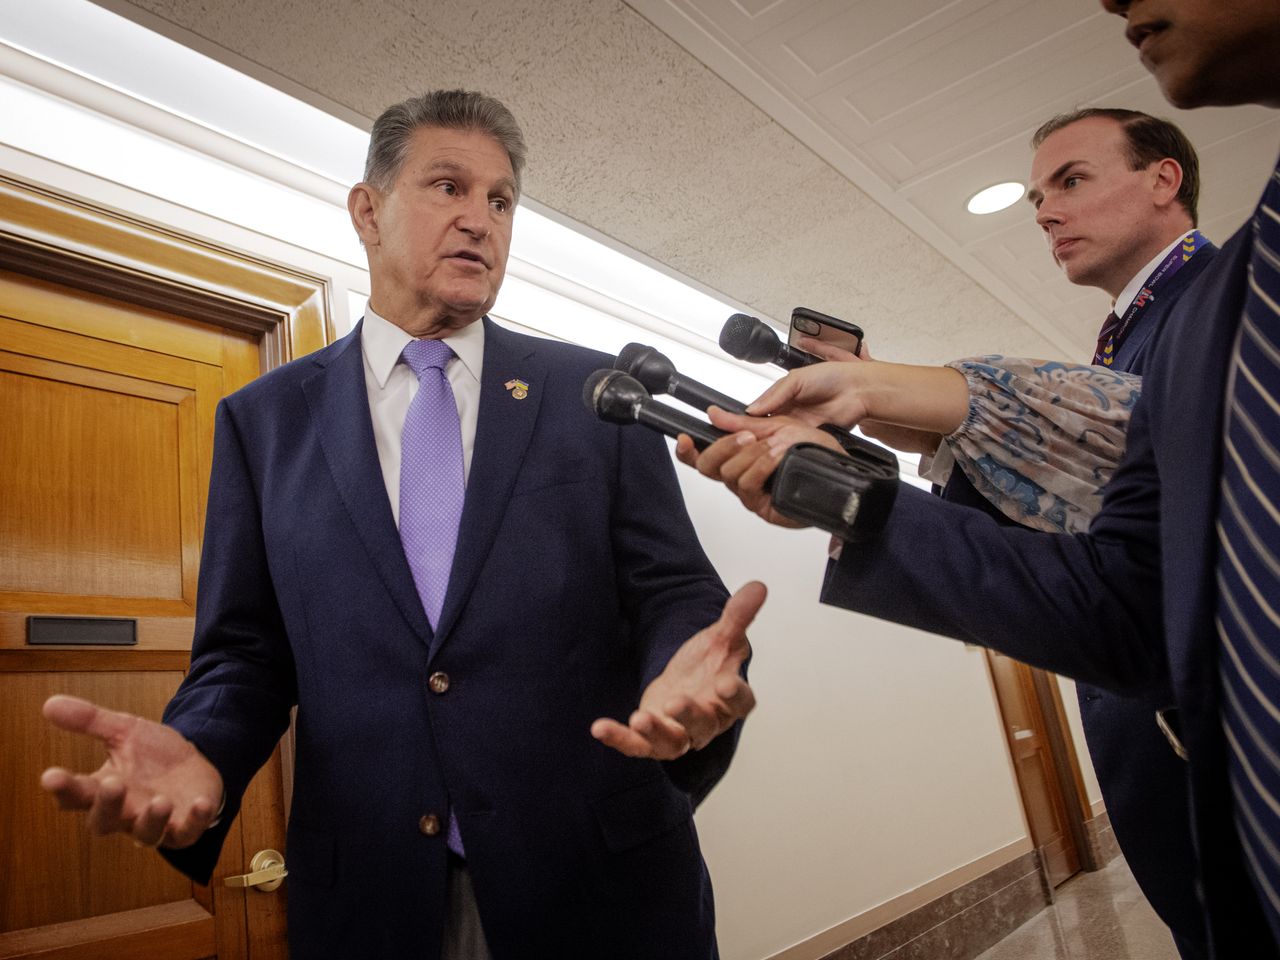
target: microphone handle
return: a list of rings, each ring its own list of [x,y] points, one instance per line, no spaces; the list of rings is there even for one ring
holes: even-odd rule
[[[738,401],[707,386],[679,374],[675,374],[669,379],[667,392],[677,399],[705,411],[709,406],[714,405],[734,414],[746,414],[746,406]]]
[[[772,362],[776,365],[786,370],[791,370],[822,362],[822,358],[781,341],[779,352]]]
[[[693,440],[696,448],[700,451],[727,434],[716,427],[683,412],[654,401],[647,400],[640,403],[636,412],[636,422],[657,430],[670,438],[676,438],[680,433],[688,434]]]

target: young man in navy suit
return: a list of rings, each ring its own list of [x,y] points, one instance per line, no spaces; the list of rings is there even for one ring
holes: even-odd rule
[[[1199,187],[1198,159],[1192,145],[1173,123],[1137,111],[1091,107],[1050,119],[1036,131],[1028,197],[1055,261],[1073,284],[1099,288],[1111,296],[1112,310],[1101,328],[1093,362],[1134,374],[1143,375],[1158,332],[1181,295],[1212,260],[1218,249],[1196,230]],[[1082,682],[1077,688],[1084,731],[1114,834],[1137,882],[1162,920],[1169,926],[1183,960],[1207,957],[1204,928],[1196,897],[1185,766],[1155,723],[1155,711],[1171,700],[1167,690],[1150,697],[1125,697]],[[984,510],[1002,525],[1014,523],[976,490],[961,469],[954,468],[943,489],[943,499]]]
[[[1212,958],[1280,958],[1280,582],[1280,175],[1279,170],[1269,179],[1254,218],[1233,237],[1177,302],[1154,348],[1128,434],[1128,448],[1088,534],[1071,536],[1000,527],[989,518],[904,486],[877,541],[846,545],[827,573],[821,597],[826,602],[993,648],[1027,662],[1130,696],[1171,696],[1160,717],[1187,758],[1199,892]],[[1180,107],[1250,103],[1280,108],[1280,8],[1274,0],[1102,0],[1106,9],[1127,19],[1126,34],[1170,101]],[[775,519],[762,483],[783,452],[749,433],[771,431],[747,419],[720,414],[716,425],[739,432],[698,454],[682,443],[681,458],[728,485],[750,510]],[[857,413],[846,403],[843,365],[829,362],[794,372],[772,388],[768,412],[794,413],[807,423],[840,422]]]
[[[41,783],[64,807],[86,810],[93,832],[124,832],[206,883],[244,790],[296,713],[295,787],[287,850],[290,946],[293,959],[344,957],[469,959],[548,957],[714,958],[717,953],[711,890],[691,812],[726,770],[753,696],[742,675],[748,652],[745,630],[765,596],[754,583],[729,599],[695,538],[664,442],[656,433],[604,424],[582,406],[582,382],[612,359],[582,348],[508,332],[486,318],[504,276],[524,157],[521,133],[505,106],[481,94],[443,90],[393,106],[374,125],[365,180],[349,194],[350,217],[368,254],[372,287],[367,314],[349,337],[260,378],[219,405],[191,669],[160,724],[57,696],[44,709],[52,723],[103,739],[111,757],[94,775],[47,770]]]

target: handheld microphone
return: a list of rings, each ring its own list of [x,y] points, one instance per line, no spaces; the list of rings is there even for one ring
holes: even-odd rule
[[[884,525],[895,499],[898,485],[897,458],[870,457],[851,450],[846,456],[819,444],[801,443],[790,448],[764,486],[775,508],[785,516],[816,527],[851,542],[872,539]],[[700,451],[727,433],[696,418],[653,400],[640,381],[618,369],[601,369],[591,374],[584,383],[583,398],[585,405],[605,421],[622,424],[640,423],[673,438],[682,433],[689,434]]]
[[[821,362],[821,358],[785,343],[770,326],[757,318],[737,312],[727,320],[719,336],[719,345],[726,353],[738,359],[753,363],[773,363],[786,371]]]
[[[890,463],[853,454],[842,455],[820,444],[800,443],[789,448],[766,485],[773,506],[780,514],[833,534],[848,543],[872,540],[884,527],[895,501],[899,484],[896,458]]]
[[[746,414],[746,406],[732,398],[679,373],[670,359],[653,347],[634,342],[626,345],[617,356],[614,367],[634,377],[651,394],[669,394],[679,400],[704,411],[713,404],[734,414]]]
[[[644,386],[637,379],[618,369],[601,369],[592,373],[584,383],[583,396],[584,404],[603,420],[620,424],[640,423],[673,438],[682,433],[687,434],[692,438],[697,449],[702,450],[727,433],[686,413],[653,400]]]

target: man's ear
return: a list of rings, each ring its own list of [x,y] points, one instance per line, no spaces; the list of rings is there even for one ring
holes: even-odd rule
[[[1150,166],[1154,176],[1152,181],[1153,195],[1153,202],[1159,207],[1165,208],[1177,202],[1177,196],[1183,181],[1183,172],[1179,163],[1172,158],[1164,158]]]
[[[347,205],[352,224],[362,244],[366,246],[376,245],[379,241],[377,218],[381,197],[378,189],[366,182],[359,182],[349,192]]]

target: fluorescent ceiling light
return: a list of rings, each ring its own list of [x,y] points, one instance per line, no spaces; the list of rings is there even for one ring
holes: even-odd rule
[[[1010,207],[1023,197],[1026,188],[1019,182],[1003,182],[988,187],[973,195],[968,201],[966,207],[969,212],[978,215],[990,214]]]

